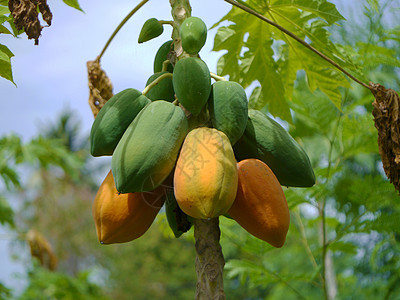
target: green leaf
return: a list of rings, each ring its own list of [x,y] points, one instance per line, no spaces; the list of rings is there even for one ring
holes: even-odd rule
[[[325,20],[329,25],[333,24],[338,21],[345,19],[337,10],[335,5],[325,0],[316,1],[316,0],[276,0],[274,1],[278,4],[274,7],[285,6],[285,5],[291,8],[295,7],[301,10],[309,12],[316,16],[321,18]]]
[[[7,6],[8,6],[8,0],[0,0],[0,5]]]
[[[313,93],[318,89],[328,96],[337,108],[341,109],[342,97],[339,87],[350,87],[347,79],[332,66],[324,60],[297,42],[292,40],[276,28],[236,8],[232,8],[230,12],[213,26],[218,26],[221,22],[227,20],[235,23],[226,27],[220,27],[215,38],[213,51],[228,50],[218,61],[218,72],[222,75],[229,75],[231,80],[237,81],[245,88],[258,81],[260,88],[253,92],[249,105],[253,108],[260,109],[266,106],[271,114],[291,122],[289,103],[292,99],[294,84],[299,70],[305,70],[309,88]],[[349,69],[355,69],[354,65],[347,56],[343,55],[329,39],[330,34],[326,28],[327,26],[344,19],[333,4],[325,0],[282,0],[257,1],[247,0],[246,4],[265,16],[304,39],[308,38],[313,46],[323,50],[328,56]]]
[[[0,196],[0,224],[4,225],[7,224],[11,226],[14,226],[14,218],[13,220],[14,213],[12,209],[8,203],[4,198]]]
[[[9,17],[4,15],[0,15],[0,24],[2,24],[10,19],[9,18]]]
[[[357,254],[357,246],[352,243],[348,242],[338,241],[331,244],[329,244],[329,249],[334,252],[341,252],[354,255]]]
[[[13,80],[11,64],[11,62],[10,58],[15,55],[4,45],[0,44],[0,76],[10,81],[15,84]]]
[[[0,26],[0,35],[1,33],[6,34],[13,34],[9,31],[10,30],[5,27],[6,26],[0,25]]]
[[[84,12],[80,6],[77,0],[63,0],[64,3],[69,6],[78,10],[82,12]]]
[[[9,4],[4,4],[7,6],[0,6],[0,15],[2,15],[9,14],[10,12],[7,5]],[[5,5],[1,3],[0,3],[0,5]]]

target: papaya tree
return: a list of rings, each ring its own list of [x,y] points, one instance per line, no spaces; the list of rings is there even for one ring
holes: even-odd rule
[[[224,298],[222,275],[224,261],[219,242],[218,217],[222,215],[233,218],[249,232],[276,247],[281,247],[285,240],[289,222],[289,213],[284,194],[280,185],[296,187],[312,187],[315,182],[314,173],[306,153],[279,124],[253,108],[263,109],[267,104],[271,114],[292,122],[288,101],[292,98],[293,86],[298,70],[304,69],[312,91],[318,89],[325,93],[338,108],[341,103],[340,86],[348,88],[348,78],[369,89],[383,106],[375,105],[377,127],[382,117],[380,112],[399,100],[397,94],[377,84],[366,84],[350,72],[356,69],[349,59],[338,51],[326,37],[324,26],[333,24],[343,18],[333,4],[324,1],[302,6],[300,11],[293,3],[227,1],[234,7],[221,21],[228,20],[235,24],[225,27],[220,27],[215,39],[214,50],[228,49],[228,53],[221,57],[218,66],[218,74],[211,73],[198,54],[206,39],[206,27],[200,18],[193,17],[189,1],[170,1],[173,21],[159,21],[153,18],[145,22],[139,37],[139,43],[158,37],[163,32],[162,25],[173,25],[172,40],[162,59],[157,58],[163,73],[155,75],[142,93],[137,91],[130,99],[132,109],[131,118],[124,125],[117,116],[126,111],[121,95],[125,90],[108,99],[91,95],[90,102],[94,114],[101,108],[92,128],[93,135],[99,132],[110,138],[115,146],[112,150],[112,173],[115,185],[108,188],[106,193],[99,189],[94,213],[100,242],[124,242],[143,235],[142,229],[132,237],[133,231],[124,227],[117,219],[122,213],[108,215],[109,211],[121,210],[125,220],[138,218],[128,207],[127,202],[113,199],[138,193],[145,202],[154,205],[155,212],[146,223],[148,227],[160,207],[159,198],[168,198],[166,191],[163,197],[154,187],[174,188],[168,196],[177,202],[171,214],[175,214],[174,230],[182,230],[182,214],[186,224],[193,222],[197,249],[196,268],[198,276],[196,299]],[[392,145],[389,140],[382,137],[379,144],[387,150],[380,152],[389,156],[384,166],[388,175],[396,173]],[[273,40],[283,41],[281,61],[274,59]],[[248,101],[243,89],[251,85],[255,80],[260,83]],[[109,227],[115,234],[115,240],[102,241],[101,235]],[[94,71],[101,72],[99,63],[104,49],[89,69],[89,78]],[[151,92],[157,95],[144,106],[139,99]],[[125,207],[106,209],[108,201]],[[166,94],[175,94],[175,98],[165,102],[158,99],[167,99]],[[104,148],[104,141],[99,141],[91,147]],[[161,83],[172,78],[172,83],[161,87]],[[133,13],[147,2],[143,0],[133,11]],[[117,137],[107,132],[116,128]],[[141,228],[142,222],[128,227]],[[316,49],[320,46],[322,51],[328,49],[327,55]],[[230,82],[220,76],[229,74]],[[172,73],[166,71],[171,64],[173,69]],[[393,136],[390,130],[384,136]],[[105,196],[113,190],[114,196]],[[392,179],[396,187],[396,174]],[[142,193],[152,192],[151,197]],[[301,16],[301,10],[309,13]],[[304,42],[307,37],[312,43]],[[312,61],[318,60],[317,67]],[[240,162],[236,168],[236,159]],[[249,102],[250,109],[245,106]]]
[[[100,66],[101,59],[113,38],[130,17],[150,0],[142,0],[127,16],[118,27],[96,59],[87,63],[90,95],[89,104],[95,118],[91,133],[91,153],[95,156],[112,156],[111,170],[98,191],[93,208],[93,212],[99,241],[103,244],[127,242],[140,237],[145,233],[164,204],[170,227],[177,238],[194,226],[197,276],[196,299],[225,299],[222,277],[224,260],[219,242],[220,237],[219,218],[232,218],[251,234],[275,247],[283,247],[289,227],[290,217],[283,187],[297,187],[312,190],[317,179],[307,152],[271,115],[295,125],[296,102],[294,92],[299,70],[304,72],[308,89],[314,93],[321,93],[331,101],[329,111],[342,110],[342,90],[350,87],[349,80],[372,92],[375,98],[373,114],[379,134],[378,142],[385,172],[395,187],[399,190],[398,107],[399,98],[396,92],[377,83],[370,83],[345,52],[330,41],[328,28],[344,18],[330,1],[267,1],[225,1],[233,6],[231,11],[212,27],[219,27],[214,42],[214,51],[229,50],[220,58],[216,71],[210,70],[199,54],[207,38],[207,27],[200,18],[193,16],[189,0],[170,0],[172,20],[162,21],[152,17],[144,23],[137,42],[142,43],[161,36],[165,26],[173,26],[172,39],[163,43],[155,54],[154,71],[143,92],[132,88],[120,91],[113,96],[112,84]],[[325,299],[332,297],[327,286],[329,272],[325,268],[320,271]],[[329,260],[326,228],[322,226],[323,262]],[[325,226],[327,200],[317,201],[316,205]],[[41,10],[44,20],[47,10],[44,5]],[[332,168],[329,151],[328,175]],[[227,26],[222,26],[223,21],[232,22]],[[248,99],[245,90],[251,94]]]

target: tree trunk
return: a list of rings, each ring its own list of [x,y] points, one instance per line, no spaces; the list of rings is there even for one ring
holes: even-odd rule
[[[208,220],[194,219],[194,231],[196,254],[196,263],[197,281],[195,299],[198,300],[215,300],[226,299],[223,284],[223,270],[225,262],[222,252],[222,249],[219,242],[220,238],[219,218],[215,218]]]

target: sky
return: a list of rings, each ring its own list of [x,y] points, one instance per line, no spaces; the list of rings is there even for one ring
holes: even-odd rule
[[[80,0],[80,4],[85,13],[66,6],[62,1],[49,1],[53,16],[53,21],[51,27],[43,29],[39,42],[39,46],[35,46],[33,40],[27,40],[25,33],[18,39],[4,35],[0,35],[0,43],[8,46],[15,56],[12,60],[13,74],[17,87],[7,80],[0,78],[0,137],[14,132],[27,141],[39,133],[39,124],[54,123],[61,111],[67,107],[77,112],[82,124],[82,132],[88,135],[93,121],[93,116],[88,104],[88,94],[86,61],[94,60],[117,25],[138,2],[125,0],[111,1]],[[167,20],[171,19],[169,0],[152,0],[143,7],[120,31],[101,60],[102,66],[113,83],[115,93],[127,88],[144,89],[147,79],[153,72],[153,62],[155,51],[163,42],[169,39],[172,31],[171,27],[166,27],[162,36],[140,45],[136,42],[142,25],[148,18],[154,17],[160,20]],[[192,15],[200,17],[209,28],[230,10],[230,5],[223,1],[207,0],[198,1],[192,0]],[[24,271],[20,264],[10,261],[8,240],[0,238],[0,280],[14,287],[16,281],[12,274]],[[216,72],[216,63],[222,53],[211,52],[215,30],[210,30],[207,41],[200,54],[207,63],[211,72]],[[332,2],[338,5],[338,9],[345,17],[350,4],[355,9],[362,1],[337,0]]]

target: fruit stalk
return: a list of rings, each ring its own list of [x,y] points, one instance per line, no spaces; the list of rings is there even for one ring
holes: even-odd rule
[[[194,232],[196,253],[197,255],[195,264],[197,276],[195,299],[199,300],[212,299],[226,299],[223,284],[223,270],[225,262],[219,241],[220,237],[219,218],[214,218],[207,220],[194,219]],[[174,29],[172,35],[174,42],[174,48],[175,54],[179,59],[186,55],[183,51],[179,34],[179,27],[185,19],[191,16],[191,8],[189,0],[170,0],[171,8],[171,13],[174,20]]]
[[[208,220],[194,219],[194,235],[196,242],[195,246],[197,255],[196,260],[196,271],[198,276],[196,290],[195,299],[199,300],[208,299],[226,299],[223,284],[223,270],[225,262],[222,252],[222,249],[219,242],[220,238],[219,218],[214,218]]]

